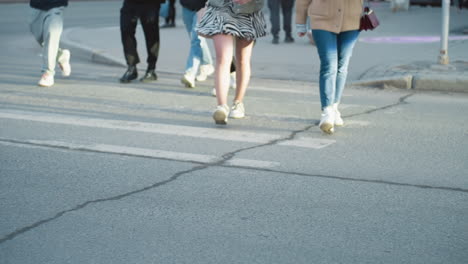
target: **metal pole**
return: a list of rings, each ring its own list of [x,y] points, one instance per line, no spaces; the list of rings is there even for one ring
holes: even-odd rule
[[[450,4],[450,0],[442,0],[442,16],[441,45],[439,57],[439,63],[445,65],[449,64],[448,49],[448,44],[449,26]]]

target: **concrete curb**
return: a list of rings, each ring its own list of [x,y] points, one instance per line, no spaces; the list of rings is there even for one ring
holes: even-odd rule
[[[447,91],[445,92],[468,92],[468,76],[463,76],[459,75],[455,76],[437,75],[414,75],[413,78],[413,89],[420,90]]]
[[[411,89],[425,91],[461,92],[468,93],[468,76],[449,76],[437,74],[416,74],[414,75],[404,75],[362,80],[356,81],[349,83],[353,86],[369,87],[382,88],[382,89],[389,88]]]
[[[350,83],[351,86],[361,86],[368,87],[383,88],[387,88],[394,87],[392,88],[411,89],[412,87],[412,82],[413,76],[411,75],[400,75],[402,76],[397,76],[382,78],[374,78],[363,80],[355,81]]]
[[[103,64],[111,66],[128,67],[123,59],[117,59],[110,55],[104,50],[97,49],[87,46],[83,44],[79,44],[71,40],[70,36],[75,28],[70,28],[64,30],[62,34],[61,43],[66,48],[72,49],[74,56],[78,56],[85,59],[90,60],[91,62]]]

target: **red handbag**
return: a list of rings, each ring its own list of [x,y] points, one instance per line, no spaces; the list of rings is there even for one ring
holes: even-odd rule
[[[364,9],[363,15],[361,17],[360,22],[360,26],[359,30],[361,31],[363,30],[367,31],[368,30],[374,30],[380,23],[374,11],[368,7],[366,6]]]

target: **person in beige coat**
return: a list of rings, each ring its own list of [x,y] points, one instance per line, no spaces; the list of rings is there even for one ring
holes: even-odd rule
[[[320,129],[326,133],[333,134],[335,126],[342,126],[344,122],[338,109],[347,76],[349,61],[352,54],[353,48],[359,36],[359,29],[360,19],[363,8],[363,4],[362,0],[296,0],[296,28],[299,36],[301,37],[307,34],[307,18],[310,17],[313,38],[315,42],[320,60],[320,71],[319,82],[322,113],[319,125]]]

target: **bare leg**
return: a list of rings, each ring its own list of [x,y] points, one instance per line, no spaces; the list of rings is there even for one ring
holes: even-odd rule
[[[254,40],[238,39],[236,41],[236,80],[237,78],[236,87],[236,93],[234,101],[242,102],[248,85],[250,80],[251,72],[251,56],[253,48]]]
[[[214,45],[216,54],[215,77],[215,85],[217,100],[218,105],[222,105],[227,104],[227,100],[229,84],[230,80],[230,68],[233,55],[233,36],[229,35],[219,34],[214,36],[213,37]]]

